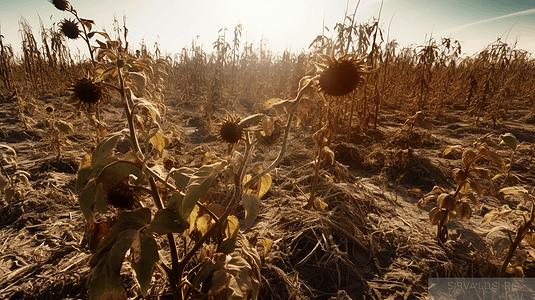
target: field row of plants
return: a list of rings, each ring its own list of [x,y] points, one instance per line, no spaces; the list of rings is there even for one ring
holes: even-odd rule
[[[355,143],[355,136],[377,129],[386,120],[385,109],[396,110],[404,124],[393,135],[404,137],[404,143],[399,146],[399,164],[410,165],[416,127],[432,131],[431,119],[439,119],[445,110],[462,110],[473,117],[477,125],[495,127],[514,117],[515,104],[533,103],[535,83],[535,64],[529,53],[498,39],[473,57],[462,56],[462,42],[450,38],[430,39],[420,46],[400,47],[395,40],[387,40],[379,20],[373,19],[364,24],[356,24],[351,14],[332,28],[331,36],[320,35],[301,53],[273,53],[263,39],[258,45],[243,42],[240,23],[231,32],[222,28],[210,54],[194,41],[177,54],[168,54],[157,45],[153,49],[143,44],[138,50],[129,44],[127,24],[114,19],[114,32],[97,31],[93,20],[82,18],[67,0],[51,1],[66,17],[51,28],[40,27],[40,39],[35,36],[30,25],[22,18],[20,22],[22,45],[20,54],[0,35],[0,89],[18,101],[20,119],[29,129],[32,125],[31,112],[37,108],[34,100],[69,95],[71,103],[80,110],[71,118],[58,118],[55,113],[62,107],[45,106],[47,117],[39,131],[59,161],[66,147],[77,147],[67,138],[76,132],[72,118],[85,118],[93,130],[93,149],[80,155],[75,190],[86,224],[88,245],[91,252],[89,286],[91,299],[127,299],[119,274],[124,260],[129,261],[143,296],[147,295],[155,271],[164,274],[175,299],[258,299],[262,279],[260,258],[257,242],[267,255],[274,241],[266,236],[245,237],[247,232],[255,223],[263,197],[274,183],[271,174],[287,154],[290,132],[298,128],[308,130],[313,140],[312,175],[303,210],[324,211],[330,209],[324,199],[316,195],[323,168],[335,164],[335,143]],[[503,156],[485,139],[468,148],[455,146],[444,149],[443,157],[460,152],[461,167],[451,170],[455,190],[437,186],[423,196],[418,205],[422,209],[433,202],[429,215],[431,224],[437,226],[436,240],[443,248],[448,239],[448,225],[456,216],[463,221],[469,220],[480,196],[489,195],[501,199],[509,195],[518,195],[533,204],[531,192],[524,188],[513,167],[516,152],[532,149],[505,131],[499,140],[511,150],[510,157]],[[180,135],[180,125],[171,123],[168,108],[173,105],[188,106],[201,112],[203,120],[198,129],[199,134],[216,136],[229,150],[224,154],[205,153],[206,162],[199,166],[178,165],[169,148],[174,138]],[[532,252],[517,252],[522,240],[535,247],[535,211],[532,204],[530,211],[519,217],[523,220],[512,237],[494,241],[494,248],[506,254],[500,274],[524,275],[520,260],[526,261]],[[0,189],[8,202],[24,195],[24,186],[31,174],[16,169],[16,148],[0,143],[3,153]],[[125,126],[112,131],[102,113],[109,106],[121,108]],[[83,39],[88,47],[85,55],[75,55],[68,49],[69,39]],[[254,164],[260,149],[276,149],[277,155],[266,165]],[[507,216],[509,211],[492,210],[485,217],[485,224]],[[118,151],[119,143],[126,144],[127,151]],[[174,102],[165,98],[172,94]]]

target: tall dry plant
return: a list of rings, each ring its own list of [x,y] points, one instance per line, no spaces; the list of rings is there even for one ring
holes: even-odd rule
[[[0,77],[6,89],[11,92],[13,88],[12,77],[11,72],[12,74],[12,70],[14,63],[14,56],[12,46],[8,44],[4,46],[4,36],[0,34]]]

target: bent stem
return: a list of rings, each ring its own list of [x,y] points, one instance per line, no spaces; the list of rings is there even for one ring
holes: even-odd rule
[[[231,200],[229,204],[226,208],[224,212],[219,219],[222,225],[213,224],[204,235],[200,237],[200,238],[184,257],[177,265],[176,279],[177,279],[176,283],[180,290],[183,285],[189,286],[183,278],[184,272],[186,266],[196,253],[203,245],[206,241],[217,233],[221,226],[226,226],[227,218],[234,209],[234,208],[239,201],[241,201],[242,190],[238,174],[235,174],[235,187],[233,195],[231,195]],[[188,296],[191,290],[185,290],[183,297],[177,299],[188,299]]]
[[[535,222],[535,203],[532,201],[532,207],[529,220],[524,219],[524,223],[519,229],[517,235],[515,239],[509,248],[508,252],[504,261],[501,267],[500,273],[500,277],[504,277],[506,273],[507,267],[514,254],[515,250],[524,238],[525,236],[530,230],[535,229],[534,220]]]
[[[83,24],[76,11],[76,10],[73,9],[69,12],[71,12],[82,26],[81,26],[83,30],[84,34],[82,37],[82,39],[86,42],[89,52],[92,64],[94,65],[92,66],[96,66],[96,62],[94,58],[93,50],[91,46],[89,41],[89,37],[86,29],[84,23]]]
[[[317,147],[317,151],[316,156],[314,162],[314,174],[313,183],[311,189],[310,196],[307,203],[304,208],[307,209],[312,210],[310,209],[315,209],[314,203],[315,197],[315,191],[316,189],[319,176],[319,169],[321,156],[323,149],[325,136],[324,138],[324,132],[326,132],[322,130],[318,135],[317,140],[318,140]]]
[[[309,80],[307,84],[300,89],[299,89],[297,97],[289,102],[293,105],[288,109],[289,113],[288,119],[285,128],[285,133],[282,144],[281,148],[277,157],[265,170],[255,176],[243,185],[243,189],[247,189],[250,185],[256,182],[263,176],[275,168],[280,162],[286,150],[289,133],[293,119],[298,108],[299,102],[307,90],[312,86],[313,80]]]
[[[137,159],[144,162],[144,156],[140,148],[133,122],[133,116],[131,108],[125,92],[125,85],[121,69],[118,65],[118,72],[119,88],[117,89],[120,93],[128,124],[131,145]],[[181,266],[179,263],[178,252],[174,238],[173,233],[168,233],[167,236],[170,247],[170,252],[172,264],[172,268],[171,269],[162,262],[165,267],[164,268],[168,274],[174,297],[176,300],[181,299],[179,290],[177,284],[181,277]],[[151,195],[158,210],[163,210],[164,208],[162,200],[159,194],[154,175],[156,174],[148,168],[142,168],[151,171],[147,172],[149,174],[148,179],[151,189]]]

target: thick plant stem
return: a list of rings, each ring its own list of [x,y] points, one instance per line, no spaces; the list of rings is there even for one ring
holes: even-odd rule
[[[500,271],[500,277],[504,277],[506,273],[507,267],[509,263],[513,256],[516,249],[521,242],[529,231],[529,230],[534,229],[535,225],[534,223],[535,219],[535,202],[532,202],[532,207],[529,220],[525,220],[524,224],[519,228],[517,235],[515,239],[509,248],[508,252]]]
[[[350,110],[349,120],[348,123],[346,137],[346,142],[349,143],[350,141],[352,125],[352,121],[355,107],[355,103],[356,99],[355,95],[353,92],[352,98]]]
[[[263,176],[269,172],[277,166],[280,162],[286,150],[287,144],[291,123],[293,119],[295,113],[291,112],[288,118],[288,120],[285,128],[285,134],[281,148],[281,149],[277,158],[263,171],[255,176],[245,184],[243,188],[246,189],[252,184],[256,182]]]
[[[324,131],[321,131],[318,135],[317,140],[318,138],[317,150],[316,157],[314,163],[314,176],[310,194],[310,196],[306,205],[304,208],[307,209],[315,209],[314,203],[315,197],[315,191],[316,189],[319,176],[319,170],[321,155],[323,151]]]
[[[307,209],[314,209],[315,192],[317,185],[319,174],[319,165],[321,154],[321,149],[318,149],[318,153],[315,160],[314,165],[315,165],[314,172],[314,176],[310,194],[310,196],[306,205],[304,208]]]
[[[84,34],[82,37],[85,42],[86,42],[89,52],[92,64],[94,65],[92,66],[96,66],[96,62],[94,58],[93,50],[91,47],[88,34],[85,26],[82,22],[78,15],[76,11],[71,11],[71,12],[82,26],[83,32],[84,30]]]
[[[131,108],[125,94],[124,79],[120,69],[118,66],[118,73],[121,97],[127,118],[131,145],[137,158],[143,161],[143,155],[140,148],[133,122],[133,117]],[[168,233],[167,236],[170,247],[170,251],[172,263],[172,272],[169,272],[168,276],[170,277],[171,286],[175,300],[179,300],[181,298],[177,283],[181,277],[178,253],[175,240],[172,233]],[[155,179],[153,176],[148,176],[149,183],[151,188],[152,197],[159,211],[164,209],[162,200],[159,194]],[[141,157],[137,156],[141,154]]]
[[[291,100],[292,106],[289,110],[289,114],[287,122],[285,128],[285,133],[282,144],[281,148],[277,157],[265,170],[255,176],[250,180],[244,184],[243,189],[247,189],[250,185],[256,182],[263,176],[275,168],[280,162],[286,150],[289,133],[293,119],[297,110],[298,106],[300,100],[307,90],[311,87],[313,80],[310,80],[307,84],[300,89],[297,96],[294,100]]]
[[[208,230],[195,244],[178,264],[176,274],[178,288],[182,286],[182,280],[185,268],[188,263],[207,240],[217,233],[220,228],[214,223]],[[234,209],[235,205],[241,200],[242,189],[239,183],[239,176],[236,175],[235,180],[235,192],[231,197],[231,201],[220,218],[218,219],[222,222],[222,226],[226,226],[227,218]],[[186,299],[187,297],[183,298]]]
[[[522,225],[522,226],[519,230],[515,239],[509,248],[508,252],[500,270],[500,277],[504,277],[506,273],[507,267],[514,254],[515,251],[518,246],[523,239],[525,235],[528,231],[531,225],[528,223],[526,223]]]

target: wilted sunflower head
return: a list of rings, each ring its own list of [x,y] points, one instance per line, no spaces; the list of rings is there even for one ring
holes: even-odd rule
[[[129,209],[133,207],[136,202],[139,202],[140,198],[140,192],[133,186],[128,183],[128,177],[124,177],[106,189],[106,199],[108,203],[118,208]]]
[[[61,11],[70,10],[70,4],[68,1],[64,0],[51,0],[51,2],[57,9]]]
[[[244,130],[240,124],[240,120],[241,121],[239,117],[234,117],[228,114],[221,124],[218,124],[220,127],[218,138],[223,141],[230,144],[236,144],[240,139],[244,138]]]
[[[68,19],[63,19],[60,23],[60,28],[64,35],[68,37],[70,39],[77,39],[79,36],[80,31],[79,30],[78,25],[75,21]]]
[[[92,78],[90,76],[86,76],[77,80],[70,88],[72,95],[72,101],[77,102],[78,104],[91,106],[96,105],[102,102],[106,93],[101,83],[96,81]]]
[[[316,69],[317,83],[321,91],[332,96],[343,96],[349,94],[364,82],[363,74],[367,73],[363,59],[359,58],[352,54],[347,54],[337,59],[332,55],[319,55],[323,62],[319,63],[316,63]]]

